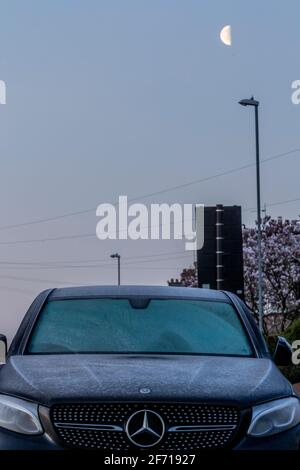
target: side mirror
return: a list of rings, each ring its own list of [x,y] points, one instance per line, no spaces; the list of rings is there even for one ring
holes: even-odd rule
[[[0,334],[0,364],[2,364],[6,362],[7,346],[7,339],[5,335]]]
[[[273,359],[276,365],[281,366],[288,366],[292,365],[292,357],[293,351],[291,346],[288,341],[284,338],[279,336],[276,345],[275,350],[273,355]]]

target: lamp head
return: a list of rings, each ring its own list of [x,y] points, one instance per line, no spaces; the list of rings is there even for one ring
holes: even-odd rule
[[[253,96],[249,99],[244,99],[239,101],[239,104],[243,106],[253,106],[258,107],[259,105],[259,101],[255,100]]]

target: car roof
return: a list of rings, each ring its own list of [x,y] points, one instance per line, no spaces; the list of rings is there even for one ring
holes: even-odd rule
[[[125,297],[140,296],[152,298],[166,298],[179,299],[183,298],[188,299],[226,301],[228,301],[228,298],[224,292],[210,289],[163,286],[121,285],[123,286],[110,285],[100,286],[95,285],[91,286],[66,287],[53,289],[47,300],[78,299],[105,297]]]

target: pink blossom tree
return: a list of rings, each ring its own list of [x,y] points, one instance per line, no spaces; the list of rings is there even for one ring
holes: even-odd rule
[[[300,315],[300,221],[283,220],[280,216],[277,220],[267,216],[263,219],[262,228],[263,277],[264,281],[264,322],[265,330],[277,333],[283,332],[293,319]],[[253,228],[244,228],[243,233],[244,267],[245,300],[257,318],[258,312],[258,286],[257,281],[258,277],[257,266],[257,227]]]

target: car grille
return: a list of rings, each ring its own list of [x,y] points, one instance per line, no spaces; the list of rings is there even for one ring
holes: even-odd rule
[[[208,449],[229,447],[238,430],[240,422],[240,413],[237,408],[230,406],[203,404],[171,403],[81,403],[79,404],[60,404],[52,406],[50,410],[50,418],[55,431],[60,440],[65,447],[91,449],[118,450],[126,451],[135,446],[126,433],[126,426],[130,417],[139,411],[142,417],[146,410],[148,415],[153,412],[162,418],[164,425],[164,432],[161,439],[156,446],[156,450],[181,451],[197,449]]]

